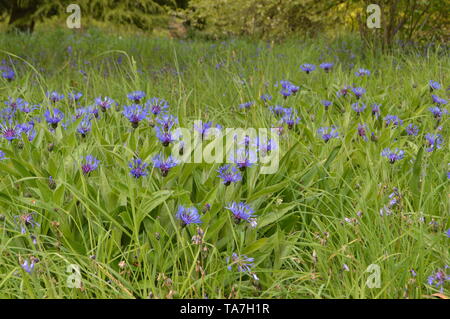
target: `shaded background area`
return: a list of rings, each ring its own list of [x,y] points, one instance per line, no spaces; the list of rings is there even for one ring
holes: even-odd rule
[[[0,18],[1,30],[18,30],[22,32],[32,32],[37,29],[46,30],[57,27],[66,27],[65,22],[70,13],[66,12],[67,5],[74,3],[81,7],[82,21],[82,28],[99,27],[106,30],[139,32],[151,35],[178,37],[189,37],[198,36],[214,39],[220,39],[232,36],[241,36],[279,41],[288,37],[299,36],[315,37],[322,34],[333,35],[344,32],[357,32],[367,45],[388,48],[396,41],[422,43],[436,42],[447,43],[449,33],[448,2],[439,0],[426,1],[418,0],[351,0],[347,1],[337,0],[322,1],[306,0],[142,0],[0,0]],[[367,13],[366,8],[371,3],[378,4],[381,9],[381,28],[377,29],[366,28]]]

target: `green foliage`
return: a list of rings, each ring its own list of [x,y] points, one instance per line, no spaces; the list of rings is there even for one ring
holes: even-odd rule
[[[280,0],[261,0],[257,1],[247,0],[221,0],[217,1],[199,0],[191,0],[189,3],[189,9],[185,11],[185,17],[186,21],[192,28],[200,30],[209,37],[218,38],[234,35],[239,35],[252,36],[266,38],[283,38],[291,34],[300,32],[305,33],[316,34],[321,31],[323,26],[325,17],[322,12],[311,12],[312,6],[316,1],[308,0],[278,1]]]
[[[444,232],[450,227],[448,213],[450,208],[448,168],[450,150],[448,115],[438,123],[427,109],[431,104],[428,82],[431,78],[444,86],[435,93],[446,99],[450,64],[448,51],[424,50],[394,50],[391,54],[375,55],[361,49],[362,45],[353,35],[336,40],[292,40],[269,46],[264,42],[233,40],[220,42],[156,39],[133,36],[108,36],[96,30],[80,33],[59,30],[54,32],[25,35],[0,34],[0,60],[11,61],[18,78],[11,83],[0,78],[0,102],[19,97],[42,107],[29,114],[17,112],[23,122],[42,116],[49,103],[43,96],[47,90],[56,90],[65,94],[76,90],[84,93],[79,106],[92,105],[94,97],[109,96],[120,103],[95,120],[92,131],[83,139],[73,125],[50,132],[45,121],[36,122],[37,136],[31,143],[26,137],[10,143],[1,137],[0,148],[8,158],[0,162],[0,298],[215,298],[426,298],[440,289],[427,284],[427,277],[449,261],[448,238]],[[130,176],[127,163],[135,154],[150,162],[151,155],[162,150],[148,121],[133,130],[121,114],[122,105],[128,104],[127,92],[143,89],[148,96],[165,98],[183,127],[191,127],[196,119],[220,123],[224,127],[270,127],[277,124],[267,105],[260,100],[261,93],[274,95],[270,105],[279,104],[297,109],[301,122],[280,138],[280,165],[275,175],[261,175],[258,165],[247,170],[245,182],[225,187],[217,177],[218,164],[184,164],[176,168],[165,178],[150,167],[147,177],[137,180]],[[405,135],[404,128],[387,128],[367,110],[358,116],[350,109],[355,97],[336,98],[336,90],[351,84],[366,88],[364,103],[382,103],[381,115],[396,114],[405,122],[420,125],[420,131],[417,137]],[[198,232],[195,226],[181,228],[174,215],[179,204],[194,205],[201,209],[205,203],[211,203],[211,210],[202,215],[203,245],[191,240]],[[224,206],[231,200],[247,201],[255,210],[259,224],[254,229],[244,222],[237,226]],[[246,274],[228,270],[225,260],[233,251],[254,258],[258,283]],[[33,211],[40,226],[22,233],[13,217]],[[86,177],[80,172],[81,157],[91,153],[101,161],[98,170]],[[385,147],[400,147],[407,153],[404,160],[392,165],[379,155]],[[442,149],[426,153],[424,134],[438,131],[444,138]],[[377,263],[381,269],[381,288],[367,288],[367,266]],[[325,143],[316,134],[318,127],[337,125],[342,138]],[[67,267],[70,263],[81,267],[82,289],[69,288]],[[299,93],[284,100],[275,84],[281,80],[288,80],[300,86]],[[299,64],[335,61],[335,67],[328,73],[318,69],[310,74],[300,71]],[[391,216],[380,216],[380,211],[389,201],[394,188],[398,188],[400,202]],[[363,123],[378,137],[377,141],[365,141],[357,135],[357,123]],[[31,275],[24,272],[19,262],[34,257],[40,259]],[[69,119],[74,112],[74,105],[63,99],[59,105]],[[372,70],[370,77],[357,77],[354,73],[359,66]],[[249,110],[240,110],[237,106],[246,101],[256,101]],[[327,112],[320,102],[323,98],[334,102]],[[37,243],[33,243],[30,233],[36,235]],[[448,284],[442,293],[449,295]],[[55,184],[48,184],[51,175]]]

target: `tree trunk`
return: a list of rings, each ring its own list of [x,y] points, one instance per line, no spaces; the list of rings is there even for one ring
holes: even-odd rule
[[[35,2],[24,8],[18,6],[17,1],[14,1],[12,5],[11,13],[9,21],[9,27],[18,30],[22,32],[27,32],[32,33],[34,29],[35,23],[34,19],[30,17],[36,11],[36,2]]]

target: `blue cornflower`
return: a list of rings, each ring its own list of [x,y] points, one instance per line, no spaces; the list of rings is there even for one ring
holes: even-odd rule
[[[156,116],[162,113],[166,112],[169,106],[168,102],[166,100],[155,97],[154,97],[147,101],[146,106],[149,107],[151,113],[152,113]]]
[[[320,67],[326,72],[330,71],[332,68],[334,64],[332,63],[327,62],[325,63],[320,64]]]
[[[317,130],[317,132],[325,142],[328,142],[330,139],[339,137],[339,134],[336,127],[334,126],[330,127],[322,127]]]
[[[14,111],[23,107],[28,106],[29,103],[22,99],[23,98],[18,98],[14,99],[10,97],[8,97],[8,101],[5,101],[5,105],[6,105],[12,109]]]
[[[75,111],[75,113],[72,118],[73,118],[74,121],[80,118],[85,117],[88,113],[88,109],[86,108],[77,108]]]
[[[398,116],[394,115],[387,115],[384,119],[387,127],[388,126],[391,124],[395,125],[393,126],[398,126],[403,124],[403,122]]]
[[[172,168],[178,165],[179,163],[174,157],[170,156],[166,159],[164,159],[162,155],[158,154],[154,156],[152,160],[155,168],[159,168],[161,170],[161,174],[163,177],[167,176],[171,168]]]
[[[63,99],[64,97],[64,95],[59,93],[55,91],[51,92],[46,92],[46,97],[53,103],[55,103]]]
[[[356,73],[355,71],[355,75],[360,77],[363,76],[368,76],[372,73],[368,70],[363,68],[360,68]]]
[[[352,104],[352,109],[359,115],[365,110],[366,106],[364,103],[357,102]]]
[[[87,107],[87,113],[92,115],[96,118],[99,118],[99,109],[94,105],[92,105]]]
[[[14,80],[15,76],[15,73],[13,69],[8,69],[2,72],[2,77],[8,81],[10,82],[10,81]]]
[[[439,90],[441,86],[440,85],[438,82],[431,80],[429,81],[430,91],[437,90]]]
[[[352,87],[352,91],[357,99],[361,98],[364,93],[366,93],[366,90],[364,88],[360,87]]]
[[[68,95],[68,99],[75,102],[79,101],[83,95],[81,92],[70,92]]]
[[[114,100],[109,97],[105,96],[106,97],[97,97],[95,100],[95,104],[100,107],[103,112],[106,112],[107,109],[111,108],[112,104],[117,104]]]
[[[316,66],[313,64],[304,64],[299,67],[308,74],[313,71],[315,70]]]
[[[446,281],[450,281],[450,275],[447,275],[447,269],[450,268],[446,264],[443,269],[438,269],[434,274],[429,276],[427,281],[429,285],[434,285],[437,289],[440,285],[440,291],[443,292],[445,283]]]
[[[380,155],[387,158],[391,164],[395,163],[395,162],[400,160],[404,158],[404,151],[397,148],[393,150],[392,150],[389,148],[385,148]]]
[[[442,117],[442,115],[448,114],[448,111],[446,109],[442,109],[436,106],[432,107],[430,107],[429,110],[433,115],[435,119],[441,119]]]
[[[325,107],[325,110],[328,110],[329,106],[333,105],[332,104],[332,102],[327,100],[321,100],[321,104]]]
[[[293,110],[290,108],[285,108],[279,105],[274,105],[276,106],[270,106],[269,109],[273,115],[277,116],[281,116],[285,114],[289,113]]]
[[[139,124],[139,122],[143,120],[147,117],[148,113],[148,108],[144,108],[140,105],[136,104],[131,104],[133,105],[127,106],[125,104],[122,114],[129,120],[132,125],[133,128],[137,128]]]
[[[366,132],[367,126],[368,125],[364,124],[359,123],[358,126],[358,130],[357,128],[358,134],[358,135],[364,139],[366,142],[368,139],[366,135]]]
[[[418,126],[414,125],[411,122],[405,129],[405,130],[407,134],[408,135],[413,136],[417,136],[419,131],[419,130]]]
[[[174,125],[178,123],[178,118],[170,114],[161,114],[161,116],[157,117],[156,122],[160,125],[162,130],[167,131],[171,130]]]
[[[256,159],[256,154],[251,150],[249,150],[244,148],[240,148],[234,153],[236,154],[231,154],[230,159],[230,160],[236,164],[237,168],[238,168],[242,171],[244,171],[247,167],[251,167],[252,165],[256,163],[257,157]]]
[[[438,105],[443,105],[447,104],[447,100],[444,99],[439,97],[439,96],[433,94],[432,97],[434,103]]]
[[[177,140],[174,134],[169,130],[165,130],[161,127],[157,126],[155,127],[156,135],[156,136],[160,141],[164,147],[166,147],[171,143]]]
[[[448,229],[447,230],[445,233],[448,238],[450,238],[450,228]]]
[[[344,98],[348,94],[352,87],[350,86],[345,86],[336,93],[337,97],[339,97],[344,96]]]
[[[85,161],[82,165],[81,167],[84,175],[88,175],[93,171],[97,169],[100,162],[100,161],[93,156],[92,155],[88,155],[85,157]]]
[[[198,224],[202,223],[200,216],[198,213],[198,210],[194,207],[189,207],[185,208],[185,207],[180,205],[176,214],[176,218],[180,220],[181,222],[182,227],[183,227],[190,224]]]
[[[127,98],[132,101],[133,101],[134,104],[139,104],[140,102],[146,95],[143,91],[135,91],[128,94],[127,93]]]
[[[248,109],[255,103],[252,101],[248,102],[246,102],[239,105],[239,108],[242,109]]]
[[[440,149],[443,142],[442,136],[439,134],[435,134],[427,133],[425,136],[425,138],[429,147],[425,150],[427,150],[427,152],[431,152],[437,149]]]
[[[371,107],[372,112],[372,116],[374,116],[378,118],[380,115],[380,110],[381,104],[372,104]]]
[[[292,129],[295,124],[298,124],[299,120],[300,122],[300,117],[297,116],[297,112],[295,110],[291,110],[291,111],[285,113],[282,118],[281,121],[287,125],[289,129]]]
[[[211,128],[213,128],[213,124],[211,121],[207,122],[203,122],[201,121],[197,123],[194,123],[194,129],[198,132],[200,133],[202,140],[206,137],[210,131]],[[220,130],[222,128],[221,125],[217,124],[216,124],[215,128]]]
[[[87,133],[91,130],[92,126],[90,118],[87,116],[85,116],[81,121],[78,126],[77,128],[77,132],[81,134],[82,137],[85,137]]]
[[[277,145],[274,139],[269,139],[266,137],[264,138],[256,137],[254,141],[252,146],[256,148],[262,157],[263,156],[264,156],[277,148]]]
[[[251,269],[254,265],[254,258],[250,258],[245,255],[238,255],[234,252],[231,256],[226,258],[226,263],[229,264],[227,267],[230,272],[233,268],[233,266],[237,266],[238,273],[239,272],[246,272],[256,280],[259,280],[255,273],[252,272]]]
[[[225,208],[231,212],[237,223],[242,222],[240,221],[244,220],[248,222],[251,222],[251,219],[255,217],[253,209],[248,205],[243,202],[232,202],[226,207]]]
[[[26,104],[23,104],[25,105],[19,107],[20,111],[21,111],[27,114],[30,113],[35,110],[40,108],[40,105],[38,104],[30,106],[27,102]]]
[[[272,100],[272,96],[268,94],[264,94],[260,96],[261,100],[265,101],[263,102],[267,102],[271,100]]]
[[[7,140],[10,141],[19,137],[20,137],[21,129],[16,125],[12,124],[12,121],[9,121],[8,125],[6,122],[2,124],[0,124],[0,128],[1,136],[2,137]]]
[[[26,214],[14,216],[14,220],[17,225],[21,227],[21,233],[24,234],[26,233],[28,227],[34,228],[35,227],[40,227],[40,224],[35,221],[34,218],[35,212],[31,212]]]
[[[33,121],[29,121],[31,122],[20,124],[19,123],[16,127],[19,133],[18,133],[19,135],[23,133],[25,133],[29,141],[32,141],[35,137],[37,133],[35,129],[34,128],[34,123]]]
[[[148,163],[143,162],[142,159],[138,158],[134,159],[129,163],[130,173],[130,174],[136,178],[139,178],[143,176],[147,176],[148,173],[147,173],[146,169],[148,165]]]
[[[291,82],[283,80],[279,82],[281,83],[282,88],[280,92],[285,98],[286,98],[292,95],[296,95],[294,94],[297,93],[299,89],[299,87],[294,85]]]
[[[231,184],[231,183],[235,183],[241,180],[242,178],[241,174],[239,172],[235,166],[232,166],[228,164],[222,166],[216,171],[219,173],[218,177],[219,177],[223,180],[223,184],[227,186]]]
[[[21,268],[28,273],[32,273],[33,269],[34,270],[35,263],[34,259],[33,261],[32,259],[30,263],[28,260],[24,260],[22,264],[21,262]]]
[[[6,155],[1,149],[0,152],[0,160],[5,160],[6,158],[7,160]]]
[[[64,117],[64,113],[58,109],[56,108],[52,109],[54,110],[46,110],[44,114],[45,117],[48,124],[49,124],[55,129],[57,128],[58,124]]]

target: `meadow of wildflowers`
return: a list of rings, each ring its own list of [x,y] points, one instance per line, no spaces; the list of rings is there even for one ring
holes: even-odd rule
[[[429,298],[437,292],[449,296],[450,176],[449,135],[450,59],[446,47],[399,49],[389,54],[373,54],[363,50],[359,42],[350,37],[328,42],[320,39],[288,41],[282,44],[236,40],[216,42],[105,35],[97,32],[74,33],[58,32],[0,36],[0,297],[6,298]],[[202,142],[212,141],[214,133],[230,128],[267,128],[276,133],[276,138],[246,136],[237,142],[238,152],[222,162],[183,162],[178,155],[203,151],[184,144],[177,128],[190,128]],[[263,174],[256,155],[278,153],[277,171]],[[378,285],[367,285],[369,265],[379,266]]]

